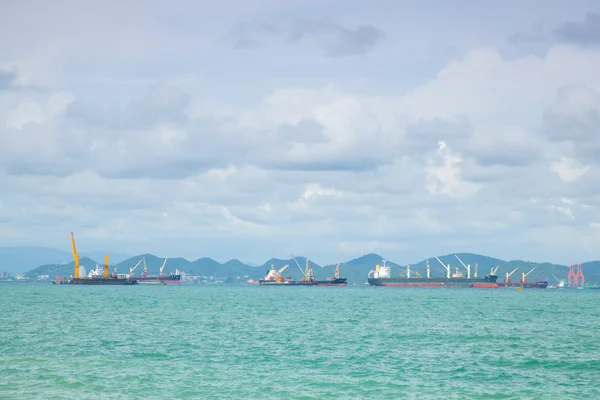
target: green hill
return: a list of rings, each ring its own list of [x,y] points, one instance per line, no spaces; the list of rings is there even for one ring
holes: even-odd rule
[[[56,264],[48,264],[40,266],[24,274],[34,280],[38,275],[49,275],[49,279],[54,279],[58,274],[62,277],[68,277],[73,275],[74,271],[74,263],[72,260],[70,263]],[[86,275],[91,269],[94,269],[98,263],[86,257],[80,259],[80,266],[84,266]]]

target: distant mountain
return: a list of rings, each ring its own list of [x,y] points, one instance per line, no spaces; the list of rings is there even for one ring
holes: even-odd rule
[[[43,247],[34,247],[19,246],[15,247],[0,247],[0,272],[8,272],[12,275],[24,273],[44,264],[65,264],[73,261],[73,257],[71,251],[65,251]],[[88,258],[103,263],[105,253],[97,252],[82,252],[79,258]],[[109,253],[110,262],[119,262],[130,257],[120,253]]]
[[[26,273],[26,275],[33,279],[39,275],[49,275],[49,279],[54,279],[58,275],[65,277],[72,276],[74,272],[74,261],[68,263],[54,264],[48,264],[40,266]],[[88,273],[90,270],[95,268],[98,263],[86,257],[81,257],[79,265],[85,267],[85,273]]]
[[[66,263],[73,260],[72,254],[69,252],[43,247],[0,247],[0,272],[8,272],[13,275],[26,272],[43,264],[55,264]]]
[[[264,277],[272,264],[277,270],[288,264],[282,275],[300,279],[306,264],[306,258],[300,256],[295,259],[271,259],[260,266],[252,266],[235,259],[230,260],[222,264],[210,258],[202,258],[192,261],[181,258],[168,258],[163,274],[168,274],[179,270],[188,275],[213,277],[223,279],[230,282],[243,282],[249,278],[258,279]],[[466,270],[462,265],[458,258],[464,263],[471,266],[472,276],[477,269],[479,277],[488,274],[493,267],[498,267],[497,274],[500,280],[504,280],[507,272],[517,269],[509,278],[513,281],[521,280],[522,274],[536,268],[527,276],[527,280],[546,279],[552,284],[557,283],[553,276],[559,279],[567,279],[568,266],[546,263],[540,263],[518,260],[507,261],[487,256],[470,253],[455,253],[436,257],[446,265],[450,264],[452,273],[457,269],[466,275]],[[366,282],[369,271],[375,269],[376,264],[382,264],[383,257],[377,254],[371,253],[348,261],[340,263],[340,274],[348,279],[349,284],[361,284]],[[165,259],[149,254],[143,254],[118,262],[116,266],[119,273],[127,273],[144,257],[148,274],[157,275]],[[33,277],[38,274],[69,276],[73,273],[73,261],[45,264],[30,271],[26,274]],[[582,264],[587,283],[600,283],[600,261],[593,261]],[[309,264],[313,266],[315,278],[324,279],[333,275],[335,265],[322,266],[310,259]],[[435,256],[429,260],[431,276],[445,276],[445,270]],[[426,276],[426,259],[410,266],[412,276]],[[385,261],[391,267],[392,276],[406,276],[406,265],[401,265],[391,261]],[[81,262],[88,270],[103,262],[103,257],[97,261],[83,257]],[[141,262],[134,271],[135,275],[142,274],[144,266]],[[115,259],[110,257],[110,271],[112,274]],[[70,253],[64,253],[63,257],[70,259]],[[54,256],[61,256],[60,252]]]
[[[109,254],[109,263],[111,264],[115,263],[119,263],[132,257],[126,254],[120,253],[109,252],[109,253],[97,251],[89,252],[77,252],[80,253],[80,257],[86,257],[91,259],[103,264],[104,260],[105,254]],[[72,254],[71,257],[72,260]]]
[[[592,261],[590,262],[582,263],[582,268],[585,278],[585,282],[591,284],[595,283],[596,284],[600,284],[600,261]],[[567,274],[568,276],[568,271]]]

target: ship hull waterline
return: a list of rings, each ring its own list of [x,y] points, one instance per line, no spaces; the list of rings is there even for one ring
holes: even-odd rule
[[[346,278],[339,278],[341,279],[324,280],[308,281],[310,282],[300,281],[293,281],[289,280],[287,281],[265,280],[258,280],[259,285],[270,286],[329,286],[327,287],[336,286],[347,286]]]
[[[497,283],[500,288],[514,288],[535,289],[545,289],[549,286],[547,281],[540,281],[538,282],[499,282]]]
[[[162,276],[156,275],[157,276],[151,275],[146,276],[130,276],[130,280],[131,279],[137,280],[139,284],[170,284],[168,285],[177,284],[181,284],[181,275],[166,275]]]
[[[447,287],[452,288],[500,288],[496,282],[497,276],[487,276],[484,278],[404,278],[400,277],[390,278],[368,278],[368,284],[372,286],[397,287],[433,288],[443,288]]]
[[[137,285],[138,283],[137,281],[132,279],[98,278],[87,279],[81,278],[76,279],[72,278],[64,281],[54,281],[53,284],[70,285],[108,285],[112,286],[119,285]]]

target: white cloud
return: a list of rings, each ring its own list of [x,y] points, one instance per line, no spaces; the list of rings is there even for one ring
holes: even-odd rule
[[[319,197],[325,197],[329,196],[340,197],[342,196],[342,192],[334,188],[324,188],[317,184],[308,184],[306,188],[302,195],[302,199],[316,199]]]
[[[596,187],[598,142],[595,111],[600,110],[600,51],[553,44],[545,52],[506,55],[505,47],[490,45],[443,50],[432,60],[394,36],[396,22],[374,14],[375,21],[362,21],[360,15],[348,16],[341,26],[377,25],[392,35],[366,56],[352,61],[322,57],[302,48],[238,52],[224,47],[215,40],[229,30],[236,19],[247,19],[268,5],[266,0],[255,9],[242,3],[229,14],[219,5],[209,7],[207,14],[228,16],[228,25],[192,18],[199,6],[190,4],[190,14],[172,11],[173,22],[148,7],[131,23],[132,5],[123,5],[107,38],[101,28],[118,6],[105,3],[93,11],[77,4],[71,11],[85,19],[71,20],[49,9],[52,31],[26,29],[0,16],[0,63],[17,67],[17,77],[0,86],[0,229],[12,243],[32,242],[64,247],[61,232],[77,231],[82,243],[97,243],[119,251],[155,251],[263,261],[277,248],[304,249],[322,263],[335,261],[337,254],[359,256],[361,252],[386,252],[390,258],[457,251],[496,252],[500,242],[504,252],[531,259],[559,256],[557,238],[569,233],[564,252],[587,251],[594,242],[594,214],[600,202]],[[71,32],[92,15],[98,16],[79,37]],[[32,21],[46,21],[49,17],[33,10]],[[453,44],[455,37],[441,37],[445,44]],[[119,59],[118,70],[109,60]],[[105,46],[112,39],[118,46]]]
[[[583,165],[575,160],[564,157],[562,157],[558,160],[551,164],[550,168],[559,176],[561,180],[568,183],[576,180],[580,178],[590,170],[590,166]]]
[[[474,195],[482,186],[472,182],[464,181],[461,177],[461,165],[463,160],[460,154],[454,153],[447,148],[446,143],[440,140],[438,154],[427,159],[428,164],[425,169],[429,175],[428,179],[427,190],[433,194],[444,194],[453,197],[466,197]]]

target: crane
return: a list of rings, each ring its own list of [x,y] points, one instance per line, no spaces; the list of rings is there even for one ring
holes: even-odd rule
[[[163,271],[165,267],[167,260],[168,257],[165,257],[164,261],[161,267],[160,266],[159,276],[163,276]]]
[[[79,255],[77,254],[74,236],[72,232],[71,231],[72,247],[72,251],[74,259],[74,279],[78,279],[79,277]]]
[[[300,266],[295,257],[291,252],[290,254],[294,260],[294,261],[300,270],[303,275],[305,274],[305,272]],[[308,260],[307,261],[308,263]]]
[[[459,257],[455,254],[455,256],[463,266],[464,267],[466,268],[467,272],[467,278],[470,279],[471,277],[471,268],[469,263],[469,265],[465,265]]]
[[[104,268],[103,273],[104,271],[104,278],[108,278],[109,276],[109,256],[107,253],[105,256],[105,261]]]
[[[339,268],[340,264],[337,264],[334,270],[334,273],[332,278],[333,280],[341,278],[340,277]]]
[[[525,283],[525,278],[534,271],[537,267],[533,267],[535,268],[532,268],[529,272],[525,274],[526,273],[522,273],[522,276],[521,283]]]
[[[281,273],[288,267],[289,267],[289,264],[286,264],[281,268],[278,270],[277,270],[275,278],[277,281],[281,281],[284,279],[281,277]]]
[[[506,276],[504,282],[510,282],[510,276],[520,267],[517,267],[510,272],[511,273],[506,272]]]
[[[130,275],[133,275],[133,271],[141,264],[144,259],[140,259],[137,264],[133,267],[131,268],[130,266]]]
[[[490,275],[496,275],[497,271],[498,271],[499,265],[495,267],[493,267],[491,268]]]
[[[450,265],[446,266],[437,256],[434,256],[438,261],[446,270],[446,275],[447,279],[450,279],[450,275],[451,273],[450,269]]]
[[[429,258],[427,258],[426,261],[426,274],[427,278],[430,278],[430,269]]]

